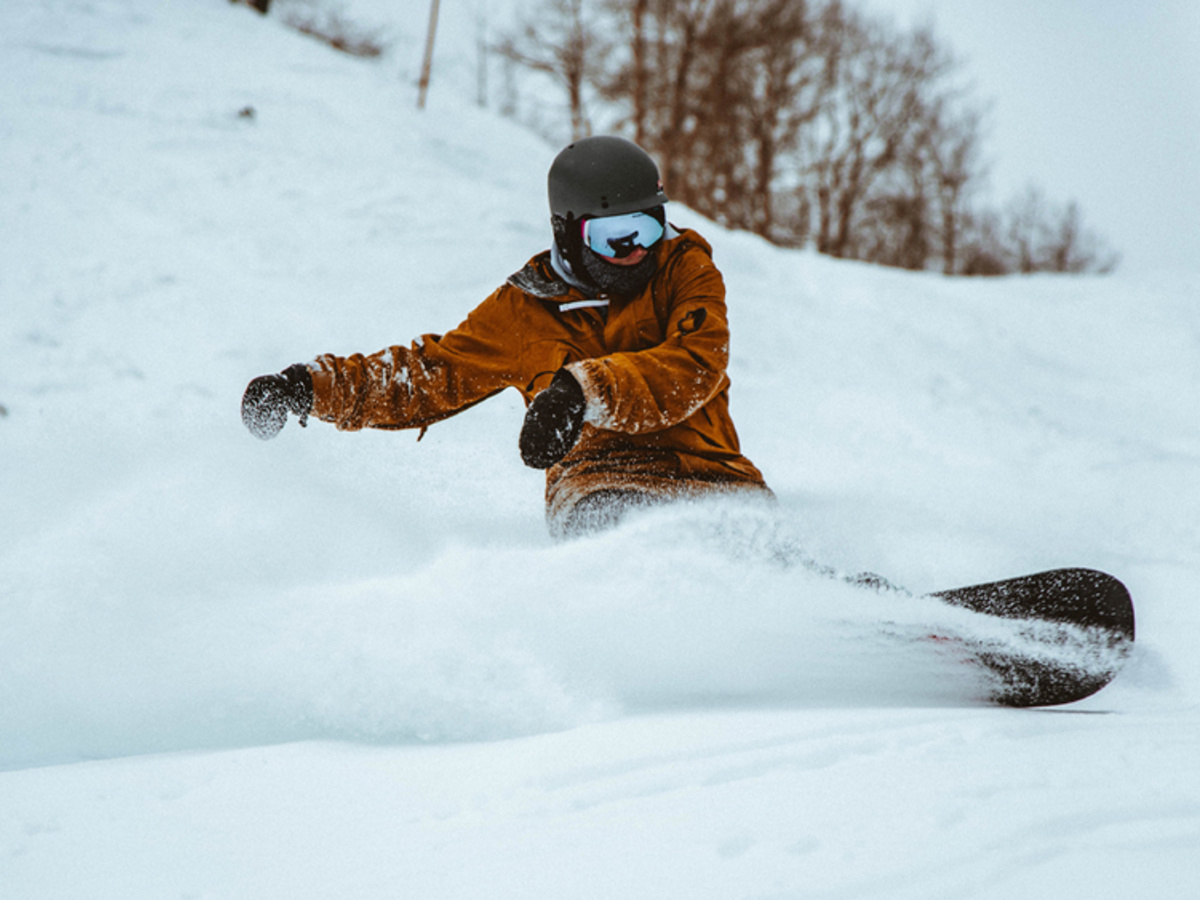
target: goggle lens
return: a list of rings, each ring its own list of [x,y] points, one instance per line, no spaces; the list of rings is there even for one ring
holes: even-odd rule
[[[582,231],[584,244],[599,255],[611,258],[623,258],[633,253],[636,248],[650,249],[663,237],[664,227],[657,218],[642,212],[583,220]]]

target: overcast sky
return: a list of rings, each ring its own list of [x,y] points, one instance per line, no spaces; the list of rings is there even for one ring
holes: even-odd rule
[[[976,96],[993,101],[985,149],[991,161],[991,197],[1003,201],[1029,182],[1038,183],[1053,200],[1078,199],[1086,221],[1122,254],[1121,271],[1141,273],[1160,267],[1185,268],[1200,272],[1200,0],[867,0],[868,8],[892,14],[900,26],[932,18],[937,35],[961,60],[976,86]]]

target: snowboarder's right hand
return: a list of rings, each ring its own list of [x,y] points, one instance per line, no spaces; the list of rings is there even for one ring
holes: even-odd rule
[[[294,364],[279,374],[261,376],[252,380],[245,391],[241,406],[242,421],[250,432],[258,438],[265,440],[275,437],[284,427],[289,412],[299,416],[301,426],[305,426],[307,417],[311,411],[314,399],[312,376],[304,364]]]
[[[578,441],[582,430],[586,407],[585,395],[578,381],[565,369],[560,369],[555,375],[549,387],[539,393],[528,407],[519,439],[520,452],[524,463],[531,468],[546,469],[560,462]]]

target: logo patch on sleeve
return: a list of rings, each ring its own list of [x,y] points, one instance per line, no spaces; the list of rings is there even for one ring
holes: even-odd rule
[[[702,325],[706,318],[707,313],[706,309],[700,308],[691,311],[677,323],[677,327],[680,333],[686,335],[696,332]]]

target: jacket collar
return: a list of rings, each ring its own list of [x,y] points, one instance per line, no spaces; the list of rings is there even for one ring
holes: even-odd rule
[[[545,251],[529,261],[522,269],[508,277],[507,283],[521,290],[525,293],[546,300],[558,300],[570,294],[571,287],[554,269],[551,263],[551,251]]]

